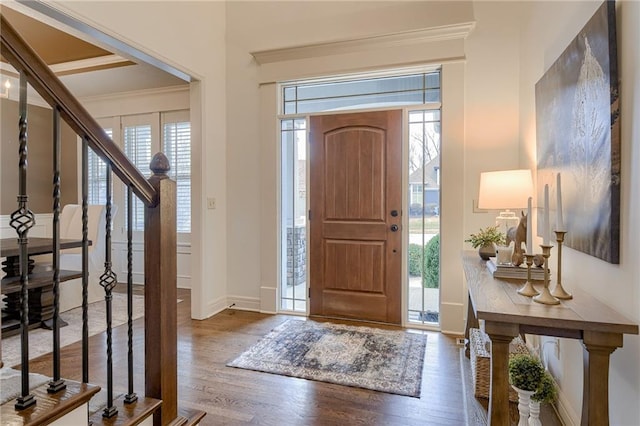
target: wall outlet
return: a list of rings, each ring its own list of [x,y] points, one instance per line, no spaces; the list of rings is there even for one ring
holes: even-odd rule
[[[560,355],[560,343],[559,338],[555,338],[554,343],[554,354],[557,360],[558,359],[559,361]]]
[[[216,209],[216,199],[212,197],[208,197],[210,198],[207,198],[207,208],[210,209]]]

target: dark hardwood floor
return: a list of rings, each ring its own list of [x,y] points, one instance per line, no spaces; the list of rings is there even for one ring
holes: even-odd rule
[[[208,413],[201,425],[241,425],[245,424],[282,425],[464,425],[465,421],[459,348],[454,338],[435,332],[422,332],[428,335],[420,399],[228,367],[224,365],[290,317],[283,315],[269,315],[252,312],[227,310],[206,320],[196,321],[190,319],[190,291],[178,289],[178,297],[183,300],[178,304],[178,360],[179,403],[181,407],[203,410]],[[114,328],[114,383],[117,391],[127,392],[127,335],[126,326]],[[90,338],[90,383],[103,386],[106,382],[105,339],[105,333]],[[134,321],[135,393],[144,394],[144,319]],[[62,377],[81,381],[80,343],[62,348]],[[30,361],[31,372],[51,375],[51,354]]]

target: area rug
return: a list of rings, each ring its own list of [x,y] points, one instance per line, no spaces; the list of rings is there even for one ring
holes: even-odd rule
[[[60,329],[60,341],[61,347],[74,343],[82,339],[82,308],[78,307],[60,314],[61,318],[69,324]],[[52,331],[39,328],[29,331],[29,358],[33,359],[53,351]],[[89,304],[89,335],[93,336],[106,330],[106,306],[104,300]],[[2,359],[5,366],[11,367],[21,364],[20,343],[20,334],[2,339]],[[127,307],[126,294],[120,293],[113,293],[112,306],[112,328],[127,323]],[[139,295],[133,295],[133,318],[136,319],[144,316],[144,297]]]
[[[227,364],[229,366],[326,382],[415,397],[420,397],[422,371],[426,344],[426,335],[397,330],[389,330],[298,320],[289,320],[276,328],[257,343],[237,358]]]

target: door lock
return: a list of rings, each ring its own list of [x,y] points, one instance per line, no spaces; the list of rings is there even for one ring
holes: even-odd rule
[[[393,232],[397,232],[399,228],[398,225],[394,224],[392,226],[391,224],[390,230]]]
[[[392,210],[390,213],[392,217],[397,217],[398,215],[398,211],[396,210]]]

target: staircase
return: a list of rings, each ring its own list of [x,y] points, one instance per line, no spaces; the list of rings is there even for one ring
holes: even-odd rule
[[[15,276],[10,280],[3,279],[3,287],[19,293],[20,323],[19,330],[21,342],[20,393],[16,398],[3,404],[0,409],[2,424],[21,425],[89,425],[187,425],[198,424],[205,412],[178,410],[177,379],[176,245],[176,184],[168,178],[169,162],[163,153],[156,154],[150,165],[153,175],[147,180],[111,139],[4,17],[0,15],[1,54],[20,74],[20,92],[18,126],[19,153],[17,159],[19,166],[19,180],[16,211],[11,215],[11,225],[15,230],[20,254],[15,257],[20,266],[13,269]],[[52,338],[53,342],[53,366],[48,383],[36,387],[30,386],[29,361],[29,299],[37,285],[42,286],[42,281],[37,282],[29,271],[29,230],[34,224],[34,215],[29,209],[27,186],[28,161],[27,83],[53,108],[52,150],[53,154],[53,236],[51,242],[53,266],[49,279],[53,294]],[[82,280],[83,320],[81,374],[81,382],[64,379],[60,373],[60,285],[65,273],[60,270],[60,120],[64,120],[82,140],[82,192],[83,228],[82,249],[83,261]],[[105,267],[100,279],[106,305],[107,343],[105,353],[89,352],[88,319],[90,315],[87,298],[88,276],[88,248],[91,243],[87,237],[87,166],[89,148],[107,164]],[[128,227],[129,231],[127,292],[128,296],[128,346],[127,393],[119,397],[114,396],[114,374],[124,374],[113,371],[112,322],[112,292],[118,281],[111,264],[111,180],[114,175],[128,188]],[[144,276],[145,325],[144,390],[134,390],[132,303],[132,202],[134,195],[145,204]],[[103,389],[90,383],[88,364],[98,356],[106,358],[106,385]],[[90,415],[89,405],[95,405],[98,392],[106,395],[101,408]]]

